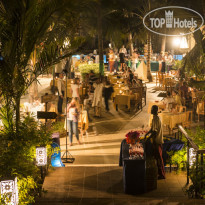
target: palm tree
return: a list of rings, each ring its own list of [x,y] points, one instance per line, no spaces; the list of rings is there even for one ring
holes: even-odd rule
[[[78,49],[79,45],[82,45],[83,39],[79,36],[75,37],[76,31],[73,29],[77,22],[76,19],[71,18],[71,14],[74,14],[73,10],[76,10],[76,1],[62,1],[60,5],[58,0],[31,0],[33,1],[25,0],[1,0],[0,5],[0,38],[1,46],[0,50],[1,54],[0,69],[0,85],[1,89],[0,94],[3,98],[5,103],[10,105],[10,107],[15,111],[16,125],[17,132],[20,120],[20,98],[25,92],[25,91],[34,80],[50,66],[69,56]],[[37,62],[32,70],[28,67],[28,63],[35,48],[37,49]],[[63,48],[63,46],[65,40],[65,36],[69,37],[70,46]],[[28,79],[28,74],[34,74],[35,78]],[[66,32],[66,27],[70,28],[70,32]],[[67,14],[70,14],[69,18],[65,20]],[[59,24],[55,21],[62,19]],[[78,18],[77,10],[75,14]]]

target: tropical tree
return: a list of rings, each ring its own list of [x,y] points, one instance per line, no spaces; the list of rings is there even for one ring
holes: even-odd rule
[[[76,4],[76,1],[62,1],[60,5],[58,0],[21,0],[17,1],[13,0],[0,0],[0,38],[1,46],[0,50],[1,54],[0,67],[0,85],[1,89],[0,94],[2,96],[4,103],[8,104],[7,108],[14,109],[16,121],[16,131],[18,131],[18,127],[20,120],[20,98],[33,81],[50,66],[69,56],[79,48],[83,41],[81,37],[75,35],[77,32],[74,25],[77,25],[77,22],[79,15],[76,8],[80,4]],[[32,70],[28,65],[28,63],[34,50],[38,50],[37,54],[36,63]],[[66,48],[64,45],[66,39],[68,42]],[[30,74],[32,77],[28,78]]]

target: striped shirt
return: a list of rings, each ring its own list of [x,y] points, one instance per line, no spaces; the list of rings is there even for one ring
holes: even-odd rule
[[[162,124],[160,119],[158,115],[153,115],[152,123],[151,128],[152,131],[156,131],[156,138],[154,140],[156,144],[163,144],[163,133]]]

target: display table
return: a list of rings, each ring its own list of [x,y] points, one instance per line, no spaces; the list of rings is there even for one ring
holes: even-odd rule
[[[143,159],[130,160],[129,157],[129,146],[126,142],[125,138],[121,143],[119,162],[119,166],[123,166],[123,184],[125,193],[130,194],[138,194],[153,190],[157,188],[157,175],[158,173],[157,168],[156,161],[153,156],[153,148],[151,143],[148,139],[145,144],[145,158]]]
[[[138,194],[145,193],[146,191],[146,183],[145,179],[146,175],[145,168],[145,160],[142,159],[138,160],[134,160],[127,158],[126,157],[123,161],[123,182],[124,192],[127,194]]]

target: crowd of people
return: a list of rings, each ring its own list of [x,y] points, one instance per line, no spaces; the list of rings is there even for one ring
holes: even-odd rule
[[[72,94],[72,100],[68,103],[66,112],[64,113],[67,114],[69,135],[70,139],[70,145],[72,145],[72,133],[74,133],[79,143],[80,143],[79,138],[78,129],[77,131],[78,123],[78,119],[80,111],[80,104],[83,104],[83,110],[87,111],[89,121],[93,121],[92,120],[89,112],[92,107],[94,111],[94,117],[101,117],[102,113],[103,103],[106,111],[107,112],[111,111],[110,110],[109,100],[111,100],[112,93],[114,92],[114,86],[110,81],[109,77],[105,76],[100,76],[96,74],[91,70],[85,77],[82,81],[78,78],[75,78],[70,86]],[[128,89],[140,87],[143,85],[141,80],[138,79],[132,72],[130,67],[125,67],[124,72],[117,73],[116,71],[113,75],[118,79],[123,79],[124,89],[130,90]],[[58,87],[58,93],[59,97],[58,102],[58,115],[64,115],[63,108],[63,100],[65,96],[65,83],[62,79],[65,77],[63,73],[60,72],[57,85]],[[85,87],[87,91],[86,94],[80,96],[80,87]],[[103,102],[104,99],[104,104]]]

